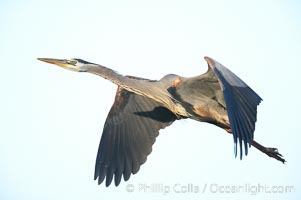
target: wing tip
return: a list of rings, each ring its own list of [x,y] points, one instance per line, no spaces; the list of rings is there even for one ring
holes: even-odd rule
[[[215,61],[211,58],[207,56],[204,57],[205,60],[212,69],[214,69],[215,65]]]

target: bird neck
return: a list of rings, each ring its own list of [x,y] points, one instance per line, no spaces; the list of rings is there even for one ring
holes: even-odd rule
[[[143,79],[132,78],[125,76],[122,75],[113,70],[101,65],[87,65],[86,70],[86,72],[88,72],[102,77],[116,84],[125,89],[138,95],[141,95],[152,99],[160,103],[164,106],[168,108],[172,111],[175,111],[175,106],[169,93],[161,83],[156,81],[151,81]]]
[[[90,65],[86,65],[86,72],[88,72],[102,77],[109,80],[114,83],[118,85],[120,85],[123,76],[113,70],[101,65],[97,65],[93,64],[94,65],[88,64]]]

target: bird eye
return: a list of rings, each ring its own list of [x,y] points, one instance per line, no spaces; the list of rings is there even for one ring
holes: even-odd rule
[[[73,65],[76,65],[77,63],[77,61],[75,60],[70,60],[66,63]]]

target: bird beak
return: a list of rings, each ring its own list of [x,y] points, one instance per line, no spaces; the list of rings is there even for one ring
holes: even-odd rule
[[[74,71],[79,71],[78,67],[75,66],[69,63],[68,60],[64,59],[60,59],[44,58],[37,58],[38,60],[48,63],[56,65],[64,68],[67,69]]]
[[[38,58],[38,60],[52,64],[59,65],[57,66],[62,66],[67,64],[67,60],[59,59],[45,58]]]

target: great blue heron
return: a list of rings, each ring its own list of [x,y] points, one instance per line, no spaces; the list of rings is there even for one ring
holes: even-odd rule
[[[216,61],[208,57],[204,57],[208,64],[208,71],[204,74],[189,78],[187,78],[172,74],[167,75],[158,81],[151,80],[130,76],[124,76],[106,67],[79,59],[73,59],[69,60],[63,59],[39,58],[38,59],[45,62],[57,65],[66,69],[81,72],[89,72],[100,76],[118,85],[114,103],[107,117],[104,127],[100,143],[96,160],[94,180],[98,179],[98,184],[102,183],[106,176],[106,186],[110,185],[114,175],[115,185],[118,186],[123,175],[125,182],[130,178],[130,175],[138,172],[141,165],[146,161],[147,157],[152,151],[152,146],[160,130],[170,125],[176,120],[188,118],[203,122],[207,122],[215,125],[225,130],[233,135],[235,148],[235,157],[237,154],[237,143],[240,149],[240,158],[242,160],[243,150],[247,156],[249,146],[253,146],[269,156],[274,158],[284,163],[285,161],[276,148],[267,148],[254,141],[254,136],[255,124],[257,116],[257,107],[262,100],[251,88],[232,72]]]

